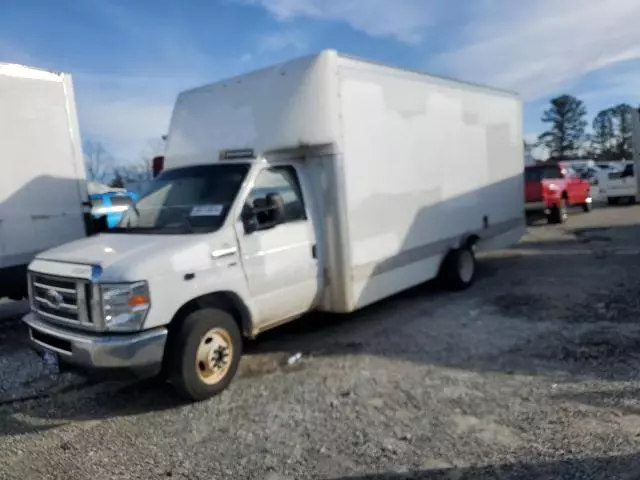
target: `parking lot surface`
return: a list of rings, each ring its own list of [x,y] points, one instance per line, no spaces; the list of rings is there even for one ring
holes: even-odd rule
[[[0,304],[0,478],[104,479],[205,478],[374,478],[640,478],[640,206],[595,209],[592,213],[572,215],[567,225],[533,225],[517,247],[481,257],[478,282],[471,290],[453,294],[427,284],[351,316],[313,315],[273,331],[248,344],[240,375],[222,396],[197,404],[182,404],[164,384],[153,380],[141,382],[89,378],[45,364],[26,345],[26,331],[16,318],[24,305]],[[287,361],[299,352],[303,355],[296,361]]]

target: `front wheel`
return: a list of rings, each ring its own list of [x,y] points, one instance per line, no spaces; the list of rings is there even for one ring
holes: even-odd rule
[[[548,223],[553,224],[560,224],[565,222],[568,217],[566,199],[561,199],[560,203],[552,208],[550,212],[547,216]]]
[[[618,205],[619,201],[618,197],[608,197],[607,200],[608,205]]]
[[[476,261],[474,253],[471,247],[467,246],[463,246],[448,253],[443,262],[441,268],[439,279],[444,287],[451,290],[464,290],[470,287],[474,283],[476,275]]]
[[[584,203],[582,205],[583,212],[587,213],[591,211],[592,209],[592,200],[590,199],[586,199],[588,200]]]
[[[237,371],[242,352],[242,338],[240,330],[234,318],[224,310],[213,308],[207,308],[190,313],[174,331],[175,337],[171,340],[167,361],[170,381],[182,396],[193,401],[201,401],[217,395],[227,388]]]

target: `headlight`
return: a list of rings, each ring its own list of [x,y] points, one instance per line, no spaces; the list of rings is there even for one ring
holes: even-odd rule
[[[141,328],[151,305],[148,286],[146,282],[139,282],[130,284],[100,284],[102,307],[102,312],[106,329],[110,331],[135,331]]]

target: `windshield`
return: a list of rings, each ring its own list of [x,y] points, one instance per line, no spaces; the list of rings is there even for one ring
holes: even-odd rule
[[[540,181],[544,179],[557,179],[562,178],[561,169],[557,166],[543,166],[539,167],[533,167],[525,169],[525,181]]]
[[[215,164],[180,168],[166,171],[154,180],[149,189],[136,204],[127,210],[118,226],[110,231],[115,232],[158,233],[204,233],[216,231],[221,227],[236,196],[250,168],[248,164]]]

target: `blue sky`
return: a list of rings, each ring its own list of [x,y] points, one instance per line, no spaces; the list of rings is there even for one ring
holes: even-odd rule
[[[584,99],[591,114],[618,102],[640,103],[640,0],[391,0],[125,0],[0,0],[0,62],[13,62],[73,73],[82,135],[102,142],[119,160],[136,160],[148,150],[149,141],[166,132],[173,101],[181,90],[329,47],[387,63],[519,91],[525,101],[525,132],[530,139],[542,130],[539,118],[550,97],[567,92]]]

